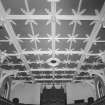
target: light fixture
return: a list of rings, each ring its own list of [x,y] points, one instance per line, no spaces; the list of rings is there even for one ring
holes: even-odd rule
[[[51,58],[47,60],[48,65],[52,66],[53,67],[58,66],[60,62],[61,61],[57,58]]]

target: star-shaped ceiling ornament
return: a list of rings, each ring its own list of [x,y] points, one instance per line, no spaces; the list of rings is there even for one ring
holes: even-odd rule
[[[4,37],[9,41],[9,45],[12,45],[13,43],[13,39],[11,37],[7,36]],[[16,38],[18,41],[19,42],[23,42],[22,38],[21,40],[20,38],[20,34],[17,34]]]
[[[23,52],[24,50],[23,48],[22,52],[13,51],[14,54],[16,55],[17,59],[21,59],[21,54],[25,52]]]
[[[83,43],[87,43],[90,39],[90,37],[87,33],[86,36],[85,34],[86,38],[83,42]],[[100,40],[100,37],[96,37],[98,38],[94,38],[93,43],[93,45],[96,45],[98,43],[96,42]]]
[[[96,22],[99,20],[95,20],[93,21],[89,24],[90,26],[96,24]],[[99,12],[96,8],[95,11],[95,15],[98,16],[99,16],[100,13]]]
[[[5,38],[9,41],[9,45],[12,45],[13,43],[13,39],[8,36],[5,36]]]
[[[70,64],[71,62],[71,60],[65,60],[64,59],[63,64]]]
[[[98,37],[93,40],[93,45],[96,45],[98,43],[96,42],[100,40],[100,37]]]
[[[16,22],[12,20],[8,19],[10,20],[6,20],[9,22],[13,24],[14,25],[16,25]],[[11,13],[11,9],[9,8],[6,12],[7,15],[10,15]]]
[[[49,54],[47,55],[52,55],[53,53],[53,50],[49,48],[48,49]],[[59,51],[59,48],[55,49],[54,52],[57,54],[55,55],[60,55],[56,52]]]
[[[93,52],[91,51],[87,52],[89,53],[84,52],[85,58],[88,59],[89,58],[91,53]]]
[[[65,48],[65,51],[69,54],[67,55],[69,55],[73,55],[74,49],[73,48],[69,49],[70,48]],[[65,55],[66,55],[68,54],[64,54]]]
[[[105,64],[105,51],[100,50],[98,56]]]
[[[6,50],[2,51],[0,49],[0,63],[3,63],[5,59],[6,60],[8,58],[9,58],[6,52],[8,52]]]
[[[47,55],[52,55],[53,52],[52,49],[48,48],[48,49],[49,54]]]
[[[16,38],[18,41],[19,42],[23,43],[23,41],[24,40],[20,39],[21,34],[18,34],[17,33]]]
[[[29,11],[25,10],[22,8],[21,7],[21,12],[22,10],[23,14],[28,15],[34,15],[35,11],[36,11],[34,7],[33,9]],[[35,20],[29,19],[25,21],[25,25],[28,25],[30,23],[34,23],[32,24],[38,25],[38,24]]]
[[[87,33],[86,36],[85,34],[86,39],[84,39],[83,43],[87,43],[89,41],[90,37]]]
[[[87,60],[90,56],[89,55],[85,53],[85,57]]]
[[[74,9],[72,9],[72,13],[76,16],[80,15],[78,16],[80,16],[85,13],[86,9],[81,10],[83,11],[78,12]],[[76,23],[77,24],[81,26],[82,24],[83,23],[79,20],[74,20],[69,23],[70,26]]]
[[[61,25],[61,22],[55,17],[58,15],[62,12],[62,9],[60,9],[54,14],[47,9],[45,8],[46,13],[50,16],[51,16],[51,19],[47,21],[46,25],[48,25],[52,22],[55,22],[59,25]]]
[[[38,39],[39,35],[39,33],[35,35],[29,34],[27,35],[31,38],[30,42],[35,42],[35,41],[39,43],[40,43],[40,40]]]
[[[54,39],[56,42],[60,42],[59,37],[62,35],[59,34],[54,36],[52,35],[47,34],[48,38],[49,38],[48,41],[49,42],[53,41]]]
[[[42,51],[41,47],[40,49],[32,48],[32,52],[35,52],[32,54],[37,55],[38,55],[39,52],[39,56],[41,51]]]
[[[70,26],[76,24],[80,25],[81,27],[82,23],[80,20],[72,20],[69,24]]]
[[[43,60],[37,60],[36,63],[39,64],[44,64],[46,62]]]
[[[71,41],[76,43],[77,42],[76,38],[78,37],[78,34],[73,35],[69,34],[68,33],[68,37],[69,37],[67,41],[67,42],[71,42]]]
[[[16,59],[21,59],[21,55],[19,54],[15,56],[18,58]]]
[[[16,24],[13,20],[9,19],[6,19],[6,16],[11,14],[11,9],[9,9],[11,8],[7,9],[5,16],[0,16],[0,26],[3,26],[5,22],[6,24],[8,22],[13,24],[16,25]]]

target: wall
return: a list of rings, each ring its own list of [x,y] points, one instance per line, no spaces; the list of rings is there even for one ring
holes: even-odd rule
[[[67,95],[67,102],[68,104],[73,103],[75,102],[72,100],[85,99],[85,102],[87,102],[88,97],[94,97],[96,100],[96,95],[95,88],[91,87],[89,84],[85,83],[79,83],[75,84],[71,83],[72,84],[67,84],[67,88],[66,86],[67,90],[66,88],[68,94]]]
[[[11,93],[11,100],[13,97],[17,97],[21,100],[19,101],[23,103],[34,104],[39,104],[40,102],[40,85],[23,84],[22,84],[21,84],[17,86],[16,87]],[[70,84],[71,83],[67,84],[66,90],[67,92],[67,103],[69,104],[75,102],[72,100],[85,99],[86,102],[88,98],[89,97],[94,97],[96,100],[96,93],[94,88],[89,85],[85,83],[80,83],[74,84],[72,83]],[[49,85],[48,87],[50,88]]]
[[[32,84],[34,85],[30,84],[26,84],[22,83],[24,84],[17,85],[15,89],[13,90],[11,90],[11,96],[10,96],[12,101],[13,98],[17,98],[15,97],[19,98],[19,99],[21,103],[33,104],[37,103],[35,104],[40,104],[40,85],[38,84],[36,85]]]

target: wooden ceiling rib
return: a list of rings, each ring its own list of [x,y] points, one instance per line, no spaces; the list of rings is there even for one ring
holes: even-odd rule
[[[5,29],[6,29],[9,36],[12,40],[13,41],[13,45],[14,45],[18,53],[21,53],[22,51],[22,49],[17,39],[16,40],[16,36],[11,24],[9,21],[3,20],[5,21],[3,25],[4,25]],[[1,1],[0,2],[0,15],[2,19],[6,16],[4,15],[7,15]],[[26,68],[26,70],[28,70],[29,72],[30,68],[24,55],[20,55],[20,57],[24,63]]]
[[[85,45],[84,54],[81,56],[81,58],[80,58],[80,63],[78,64],[77,70],[79,70],[81,68],[81,66],[84,61],[86,57],[86,55],[90,51],[91,48],[93,43],[93,44],[95,39],[95,40],[102,26],[103,21],[105,21],[105,2],[101,10],[99,15],[99,18],[95,24],[94,27],[91,33],[90,38],[89,38],[89,41],[87,42],[86,46]],[[85,54],[85,55],[84,55]]]

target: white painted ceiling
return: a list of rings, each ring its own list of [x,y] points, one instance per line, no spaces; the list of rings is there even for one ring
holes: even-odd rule
[[[104,0],[1,0],[0,3],[0,38],[1,68],[7,72],[16,71],[17,73],[13,79],[20,80],[34,80],[38,82],[47,81],[62,81],[69,82],[73,80],[77,81],[84,80],[89,80],[94,78],[90,75],[89,70],[98,71],[102,71],[105,67],[105,34],[105,7]]]

